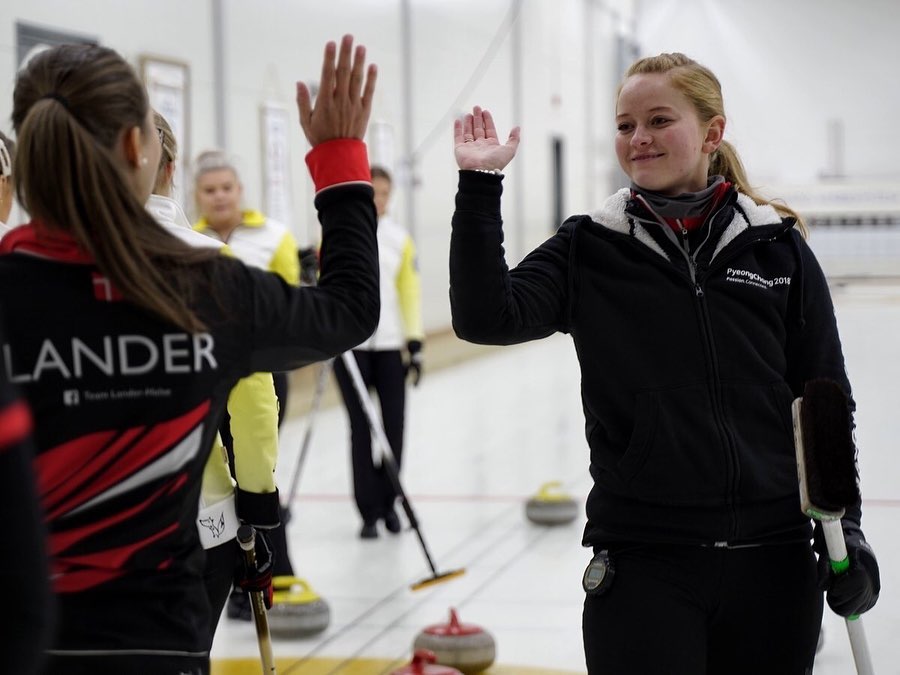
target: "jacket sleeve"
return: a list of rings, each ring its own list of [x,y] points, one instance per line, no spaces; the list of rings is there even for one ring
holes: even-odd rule
[[[235,474],[238,486],[243,490],[256,493],[271,493],[275,491],[275,480],[274,473],[278,451],[278,403],[271,373],[258,372],[241,379],[230,392],[227,404],[235,454]]]
[[[317,188],[315,203],[322,227],[321,272],[317,287],[293,287],[275,275],[241,266],[232,271],[244,277],[231,281],[245,291],[244,307],[235,307],[239,316],[247,317],[251,355],[248,372],[289,370],[336,356],[367,339],[376,329],[380,310],[378,264],[376,234],[376,217],[365,147],[361,142],[341,139],[317,146],[309,155],[315,157],[315,164],[308,158]]]
[[[402,251],[401,260],[396,279],[400,310],[407,340],[414,340],[423,341],[424,335],[421,308],[421,284],[416,262],[415,246],[411,237],[407,235]]]
[[[545,337],[557,331],[567,331],[569,300],[568,262],[572,223],[564,224],[557,233],[532,252],[512,272],[508,268],[505,259],[500,208],[501,177],[472,171],[460,171],[455,213],[453,217],[450,251],[450,301],[454,330],[460,338],[473,342],[487,344],[512,344]]]
[[[849,398],[852,415],[855,411],[855,403],[847,373],[832,299],[825,275],[812,250],[795,230],[790,235],[795,238],[794,244],[799,253],[798,282],[796,289],[792,288],[792,305],[795,309],[789,318],[787,351],[788,355],[788,367],[787,380],[795,397],[802,395],[806,381],[821,378],[829,379],[839,384]],[[861,517],[860,502],[847,509],[843,522],[846,529],[859,529]]]

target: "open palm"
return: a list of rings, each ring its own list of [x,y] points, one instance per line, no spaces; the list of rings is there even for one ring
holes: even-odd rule
[[[475,106],[473,112],[454,122],[454,136],[455,156],[459,169],[477,169],[502,170],[514,157],[519,143],[520,129],[514,126],[504,144],[500,143],[492,116],[488,110]]]

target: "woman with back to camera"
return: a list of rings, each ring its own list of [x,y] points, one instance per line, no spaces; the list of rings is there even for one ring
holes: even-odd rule
[[[378,318],[377,258],[374,209],[363,137],[375,84],[374,65],[364,72],[364,49],[345,36],[339,49],[331,42],[325,47],[321,90],[313,108],[307,87],[298,83],[297,96],[301,125],[313,149],[306,158],[317,188],[316,203],[323,226],[322,273],[318,289],[296,288],[211,249],[193,249],[158,225],[143,206],[153,188],[161,149],[145,90],[130,66],[113,50],[96,46],[60,46],[39,54],[19,75],[14,92],[13,121],[19,139],[15,168],[19,199],[35,220],[7,235],[0,246],[0,301],[8,324],[3,351],[12,381],[20,386],[35,415],[36,475],[48,530],[53,582],[59,609],[59,627],[46,673],[200,673],[208,668],[207,636],[209,605],[201,579],[204,558],[195,524],[202,472],[228,393],[240,378],[256,371],[285,369],[332,357],[358,343],[374,330]]]
[[[583,637],[588,672],[637,675],[753,674],[767,672],[800,675],[811,672],[822,612],[810,519],[801,514],[791,421],[791,403],[811,378],[830,378],[850,393],[830,295],[823,273],[801,233],[804,228],[792,210],[754,195],[734,148],[722,139],[726,121],[719,82],[712,72],[681,54],[663,54],[633,63],[619,89],[616,105],[616,154],[632,185],[612,195],[596,213],[572,217],[510,272],[504,262],[500,213],[501,171],[514,156],[520,135],[517,127],[502,145],[489,112],[477,107],[454,125],[455,153],[460,172],[450,251],[451,304],[455,330],[462,338],[481,343],[512,344],[563,332],[572,334],[582,373],[582,394],[594,486],[588,498],[583,544],[595,550],[584,579]],[[860,529],[859,503],[843,521],[852,566],[847,574],[834,578],[825,555],[820,559],[818,577],[833,609],[844,616],[869,610],[876,602],[880,586],[877,562]]]

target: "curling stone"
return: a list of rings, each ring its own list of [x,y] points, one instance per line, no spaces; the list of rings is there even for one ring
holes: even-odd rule
[[[396,670],[392,671],[391,675],[463,675],[460,671],[450,667],[439,665],[431,665],[436,663],[436,656],[433,652],[423,649],[415,651],[412,662],[406,666]]]
[[[273,600],[271,609],[267,612],[270,631],[274,637],[293,638],[307,636],[322,632],[330,623],[330,610],[328,605],[310,586],[306,580],[292,576],[275,576],[273,580]]]
[[[561,483],[556,481],[543,484],[537,494],[526,502],[525,514],[528,520],[539,525],[557,525],[569,523],[577,517],[579,512],[579,507],[575,500],[561,490]]]
[[[451,607],[449,623],[429,626],[419,633],[414,642],[413,651],[423,649],[433,652],[439,664],[456,668],[466,675],[478,673],[486,669],[494,662],[496,651],[495,640],[489,633],[477,625],[460,623],[455,610]]]

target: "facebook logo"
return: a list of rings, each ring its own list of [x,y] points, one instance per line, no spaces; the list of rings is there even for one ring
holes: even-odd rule
[[[69,406],[74,406],[79,405],[80,401],[79,391],[76,389],[71,389],[63,391],[63,399],[64,405]]]

